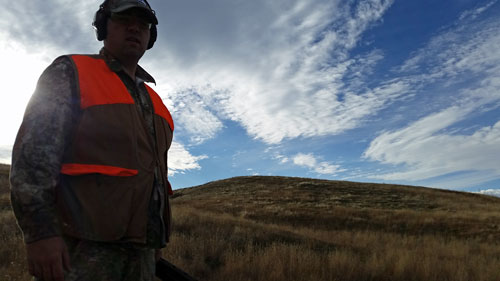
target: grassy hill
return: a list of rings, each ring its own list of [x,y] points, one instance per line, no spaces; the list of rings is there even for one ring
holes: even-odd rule
[[[424,280],[500,280],[500,198],[468,193],[407,186],[320,180],[303,178],[251,176],[226,179],[176,191],[173,200],[174,234],[164,255],[202,280]]]
[[[302,178],[253,176],[227,179],[177,191],[174,197],[174,204],[187,205],[197,209],[215,213],[224,213],[258,222],[328,230],[368,230],[407,234],[435,234],[458,237],[479,238],[486,241],[493,240],[500,241],[500,198],[496,198],[477,194],[408,186],[321,180]]]
[[[451,280],[455,281],[466,280],[500,280],[500,198],[475,194],[408,186],[320,180],[303,178],[250,176],[226,179],[176,191],[172,198],[173,230],[170,242],[164,252],[164,257],[201,280],[239,281],[248,280],[402,280]],[[8,204],[7,169],[0,168],[0,240],[0,280],[31,280],[21,272],[26,271],[22,241]]]

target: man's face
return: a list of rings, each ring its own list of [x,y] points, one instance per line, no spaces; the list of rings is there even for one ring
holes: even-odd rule
[[[104,41],[104,45],[107,50],[119,60],[123,62],[128,61],[139,60],[147,49],[150,37],[150,29],[151,25],[141,13],[139,9],[132,8],[123,12],[111,15],[111,16],[107,23],[107,36]]]

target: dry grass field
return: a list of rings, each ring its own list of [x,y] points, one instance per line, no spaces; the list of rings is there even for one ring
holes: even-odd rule
[[[266,177],[254,176],[232,178],[176,191],[172,201],[172,208],[174,219],[172,239],[164,253],[164,257],[200,280],[237,281],[264,280],[268,281],[289,280],[303,281],[336,280],[356,281],[371,280],[480,281],[485,280],[500,281],[500,199],[481,195],[416,187],[281,177]],[[30,280],[26,269],[23,246],[9,204],[7,177],[8,169],[2,166],[0,177],[0,255],[0,280]]]

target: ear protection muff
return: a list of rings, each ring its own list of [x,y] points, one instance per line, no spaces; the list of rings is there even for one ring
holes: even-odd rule
[[[111,13],[107,7],[108,5],[108,0],[105,0],[100,6],[94,17],[93,25],[96,33],[97,41],[101,41],[105,39],[107,35],[107,20],[111,17]],[[147,49],[151,49],[153,46],[157,38],[157,28],[155,24],[152,24],[150,31],[150,38],[148,44]],[[145,1],[147,5],[151,8],[151,7],[147,1]],[[151,9],[153,13],[155,12]]]
[[[148,44],[147,49],[151,49],[153,46],[157,38],[157,28],[155,24],[152,24],[151,28],[150,29],[150,38]]]
[[[96,33],[97,41],[101,41],[105,39],[107,34],[107,21],[110,16],[110,11],[105,8],[107,0],[100,5],[100,6],[94,17],[94,20],[92,24],[94,27]]]

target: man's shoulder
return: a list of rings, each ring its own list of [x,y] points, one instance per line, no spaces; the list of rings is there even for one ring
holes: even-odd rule
[[[40,78],[43,80],[46,85],[55,88],[60,86],[64,87],[67,81],[73,81],[76,77],[76,70],[75,63],[72,57],[75,56],[87,56],[91,57],[100,58],[100,56],[95,54],[64,54],[54,59],[52,63],[45,69]]]
[[[56,58],[53,63],[60,63],[71,62],[73,57],[77,56],[81,56],[93,58],[98,59],[103,59],[103,56],[99,54],[65,54]]]
[[[103,59],[102,55],[96,54],[64,54],[54,59],[52,63],[48,66],[45,72],[56,74],[57,73],[63,73],[61,72],[68,73],[72,72],[76,69],[75,66],[75,62],[73,58],[76,56],[83,56],[98,59]]]

